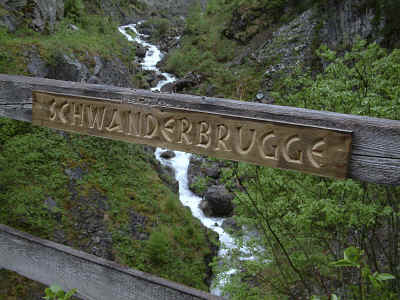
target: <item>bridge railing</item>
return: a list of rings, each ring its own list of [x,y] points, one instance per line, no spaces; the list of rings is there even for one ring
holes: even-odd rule
[[[285,169],[291,169],[323,176],[354,179],[367,182],[392,185],[400,185],[400,121],[382,119],[329,112],[186,95],[156,93],[147,91],[115,87],[0,74],[0,116],[6,117],[56,129],[167,148]],[[80,296],[87,299],[221,299],[215,296],[137,271],[119,266],[113,263],[82,252],[19,232],[0,224],[0,267],[11,270],[47,285],[57,282],[65,289],[77,288]]]

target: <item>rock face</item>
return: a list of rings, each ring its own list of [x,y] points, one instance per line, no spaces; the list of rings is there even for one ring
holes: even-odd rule
[[[338,1],[330,0],[325,2],[318,8],[311,8],[305,11],[287,24],[283,25],[274,31],[270,37],[257,49],[251,53],[252,58],[259,64],[267,66],[265,70],[265,77],[259,94],[262,95],[257,101],[270,104],[274,102],[274,99],[270,97],[270,92],[275,81],[283,74],[288,74],[296,65],[310,64],[313,58],[314,52],[321,44],[325,44],[334,49],[338,47],[349,47],[357,37],[364,39],[381,42],[382,38],[379,38],[379,31],[384,27],[383,19],[380,24],[374,24],[375,16],[373,8],[367,8],[365,0],[350,0]],[[360,7],[366,7],[365,9],[360,9]]]
[[[368,6],[367,0],[351,0],[339,1],[329,0],[322,6],[322,11],[325,15],[325,20],[319,33],[322,41],[330,46],[335,48],[341,45],[345,46],[351,44],[358,36],[363,39],[381,41],[380,30],[383,29],[384,23],[384,19],[378,20],[375,19],[376,16],[373,8]]]
[[[201,203],[200,202],[200,207],[207,216],[216,217],[227,217],[232,216],[233,210],[233,205],[232,201],[234,197],[234,195],[227,191],[225,187],[221,185],[215,185],[208,188]]]
[[[207,0],[142,0],[147,6],[151,7],[154,11],[166,16],[172,16],[170,17],[181,16],[186,16],[188,13],[190,8],[199,3],[203,8],[207,2]]]
[[[19,24],[20,24],[26,20],[31,20],[29,26],[36,31],[42,31],[47,30],[51,32],[54,31],[56,22],[64,17],[64,0],[20,0],[16,1],[8,0],[0,0],[0,8],[3,8],[2,13],[0,16],[0,25],[6,26],[8,30],[12,32],[15,31]]]

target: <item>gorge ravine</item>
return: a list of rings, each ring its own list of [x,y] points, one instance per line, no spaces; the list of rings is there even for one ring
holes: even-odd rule
[[[233,237],[222,228],[223,218],[206,217],[199,206],[202,198],[196,195],[190,191],[188,181],[188,171],[190,158],[191,154],[177,151],[174,151],[175,155],[172,159],[164,159],[159,156],[165,149],[156,148],[155,157],[164,165],[170,166],[175,172],[175,177],[179,184],[179,198],[182,204],[190,208],[192,215],[200,220],[204,226],[218,233],[221,246],[217,256],[222,257],[227,256],[231,249],[237,248],[234,242]],[[141,23],[126,25],[119,27],[119,31],[130,41],[135,42],[146,48],[146,54],[141,64],[143,69],[156,72],[166,79],[158,82],[157,86],[150,89],[155,92],[159,92],[164,85],[171,83],[177,80],[172,74],[161,72],[156,65],[162,60],[163,56],[161,52],[156,46],[149,43],[145,40],[149,36],[139,33],[136,27]],[[211,293],[217,295],[222,295],[221,289],[224,284],[224,280],[236,271],[234,268],[223,274],[214,274],[215,278],[211,288]],[[136,35],[134,39],[127,31],[132,30]],[[246,249],[240,249],[245,255],[250,252]]]

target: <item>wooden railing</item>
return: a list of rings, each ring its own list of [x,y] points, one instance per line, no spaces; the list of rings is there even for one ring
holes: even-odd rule
[[[140,90],[17,76],[0,75],[0,116],[58,129],[114,139],[163,147],[286,169],[291,169],[319,175],[353,179],[380,184],[400,185],[400,121],[388,120],[304,109],[177,94],[163,94]],[[221,299],[214,296],[140,272],[125,268],[99,258],[47,241],[42,240],[1,225],[0,230],[0,267],[15,271],[25,276],[48,285],[56,282],[66,289],[77,288],[80,296],[86,299]]]

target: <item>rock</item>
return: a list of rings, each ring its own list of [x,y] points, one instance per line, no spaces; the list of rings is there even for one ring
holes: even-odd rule
[[[230,218],[225,219],[222,224],[222,228],[227,231],[230,232],[239,232],[241,231],[241,227],[238,225],[233,217],[228,217]]]
[[[86,173],[86,171],[82,169],[82,168],[78,166],[78,167],[72,169],[68,168],[64,170],[64,173],[69,176],[71,180],[78,181],[76,180],[81,180]]]
[[[67,28],[72,31],[79,31],[79,29],[76,25],[72,24],[68,24]]]
[[[87,83],[92,84],[101,84],[101,82],[100,78],[99,78],[96,76],[91,76],[87,82]]]
[[[188,172],[188,181],[189,187],[191,191],[199,196],[203,196],[203,194],[198,194],[192,187],[195,183],[197,178],[200,177],[204,176],[201,170],[201,166],[204,160],[205,159],[200,156],[194,155],[191,155],[189,163]]]
[[[205,173],[206,175],[215,179],[219,178],[220,174],[220,167],[218,165],[214,164],[210,166],[205,168]]]
[[[148,233],[144,231],[148,218],[137,213],[132,209],[130,211],[130,227],[131,233],[135,239],[140,240],[147,240],[149,236],[149,234]]]
[[[206,91],[206,96],[210,97],[214,96],[216,92],[216,88],[213,84],[209,84]]]
[[[108,59],[101,59],[101,65],[99,65],[96,76],[100,79],[102,84],[112,85],[122,87],[133,87],[132,80],[131,82],[132,73],[124,63],[118,58],[114,58]]]
[[[161,157],[165,159],[170,159],[175,157],[177,155],[172,151],[168,151],[170,150],[166,151],[165,151],[160,154],[160,158]]]
[[[56,57],[56,61],[55,65],[51,71],[50,77],[56,79],[69,81],[86,82],[90,76],[89,72],[87,67],[77,59],[75,57],[73,54],[69,55],[65,54],[61,54]]]
[[[136,56],[142,58],[144,58],[146,55],[147,50],[146,48],[139,44],[137,44],[136,49]]]
[[[29,62],[27,66],[29,73],[33,76],[45,78],[48,76],[49,72],[49,67],[47,63],[41,58],[36,49],[33,49],[28,55]]]
[[[9,32],[14,32],[16,31],[19,24],[20,23],[17,18],[11,15],[3,15],[5,16],[0,16],[0,27],[2,26],[6,27]]]
[[[40,32],[47,30],[53,33],[57,21],[61,20],[64,16],[64,0],[28,0],[8,1],[0,0],[2,11],[7,12],[0,16],[0,24],[6,26],[8,30],[12,32],[16,30],[19,25],[25,22],[27,24],[33,29]]]
[[[175,171],[169,166],[165,166],[161,165],[158,161],[154,160],[153,162],[154,168],[157,172],[158,173],[160,178],[173,192],[178,193],[179,191],[179,184],[178,182],[175,178]]]
[[[227,217],[232,216],[233,210],[233,204],[232,200],[234,199],[234,195],[226,190],[225,186],[221,185],[215,185],[208,188],[205,194],[203,199],[200,204],[200,207],[207,216],[216,217]]]
[[[184,91],[185,89],[192,88],[200,84],[201,80],[201,76],[192,72],[186,74],[185,77],[174,82],[163,86],[162,90],[160,91],[165,92],[174,93]]]
[[[57,209],[58,206],[56,201],[51,197],[49,197],[45,199],[44,204],[50,211],[52,211],[56,209]]]

